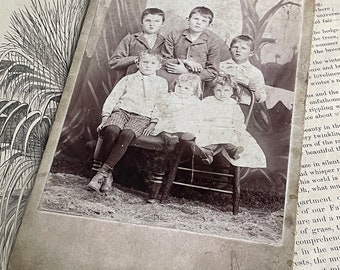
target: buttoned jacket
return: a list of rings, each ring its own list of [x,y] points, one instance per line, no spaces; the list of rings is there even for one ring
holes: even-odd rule
[[[192,42],[189,30],[185,29],[184,31],[175,31],[170,33],[165,40],[164,45],[161,51],[164,58],[165,58],[165,62],[171,62],[176,63],[178,59],[186,59],[195,61],[201,64],[203,71],[199,75],[202,81],[208,81],[212,79],[218,73],[220,57],[220,47],[217,36],[211,32],[202,32],[198,39]]]
[[[144,36],[143,32],[138,32],[138,33],[126,35],[121,41],[110,58],[109,63],[111,69],[120,70],[130,68],[126,71],[128,75],[137,71],[137,68],[135,64],[135,60],[138,55],[144,50],[151,49],[157,53],[160,53],[165,38],[162,35],[158,34],[157,38],[153,47],[150,48],[147,41]]]

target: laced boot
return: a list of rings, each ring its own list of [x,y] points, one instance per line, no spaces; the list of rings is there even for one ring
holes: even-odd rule
[[[100,189],[100,191],[104,193],[107,192],[111,191],[112,189],[113,177],[112,172],[109,172],[107,178],[106,176],[105,180],[102,185]]]
[[[191,147],[192,150],[195,155],[199,155],[201,159],[203,164],[208,165],[210,165],[213,161],[213,151],[210,149],[202,147],[197,146],[196,144],[192,144]]]
[[[97,192],[102,191],[102,185],[105,185],[104,191],[105,190],[109,187],[110,188],[111,188],[112,180],[112,169],[109,165],[105,164],[98,170],[98,171],[88,184],[87,186],[89,189],[97,191]],[[111,180],[111,184],[109,184],[110,182]]]
[[[101,187],[103,183],[107,177],[108,175],[107,173],[102,171],[98,171],[94,177],[91,180],[88,184],[87,186],[89,190],[93,190],[99,192]]]

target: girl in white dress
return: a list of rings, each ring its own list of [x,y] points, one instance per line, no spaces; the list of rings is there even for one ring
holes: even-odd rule
[[[199,76],[194,74],[182,74],[177,77],[171,88],[172,90],[168,98],[161,111],[160,120],[156,126],[154,134],[161,133],[161,136],[165,137],[165,140],[171,140],[174,142],[178,141],[179,137],[184,133],[193,133],[197,130],[196,125],[198,120],[200,120],[200,114],[196,112],[201,106],[201,99],[202,95],[201,80]]]
[[[196,136],[196,146],[195,151],[201,155],[206,163],[211,163],[213,155],[220,151],[233,165],[245,167],[266,167],[266,159],[262,150],[250,133],[246,131],[245,118],[243,113],[238,103],[240,90],[237,84],[229,74],[218,75],[211,83],[214,96],[210,96],[203,99],[201,103],[201,120],[197,122],[196,127],[197,130],[193,132]]]

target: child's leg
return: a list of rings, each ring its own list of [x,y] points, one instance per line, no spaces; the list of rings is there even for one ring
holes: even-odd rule
[[[93,156],[93,159],[92,170],[98,171],[98,169],[100,169],[102,165],[102,154],[103,148],[102,150],[103,140],[104,138],[99,134],[98,133],[98,138],[96,144]]]
[[[108,165],[107,166],[106,168],[110,168],[112,172],[113,168],[123,156],[126,152],[128,147],[133,139],[135,138],[135,134],[132,130],[128,129],[123,129],[120,133],[116,141],[115,145],[114,145],[105,161],[104,165]]]
[[[105,161],[113,148],[121,131],[121,130],[118,126],[112,125],[105,127],[100,133],[103,134],[103,144],[104,146],[101,152],[101,161]]]
[[[115,138],[111,138],[111,140],[108,140],[113,147],[107,148],[111,150],[110,151],[107,158],[102,166],[98,171],[96,175],[92,178],[88,185],[88,189],[89,188],[96,191],[107,192],[112,189],[112,184],[113,180],[112,175],[113,168],[118,162],[125,153],[129,145],[135,136],[135,133],[131,130],[122,130]],[[117,129],[111,128],[109,130],[113,131]],[[106,138],[106,131],[105,136]]]
[[[201,147],[195,144],[192,144],[191,147],[192,150],[195,155],[199,155],[201,159],[203,164],[208,165],[209,165],[213,162],[213,158],[214,152],[215,147],[212,147],[214,148],[208,146],[206,147]]]
[[[114,147],[114,143],[119,134],[121,129],[118,126],[110,125],[99,131],[98,136],[98,138],[93,156],[93,161],[92,170],[98,171],[102,166],[104,161],[108,155],[110,150]],[[102,146],[104,145],[105,147]]]
[[[241,146],[234,146],[236,145],[229,143],[225,143],[227,144],[223,144],[224,147],[226,151],[230,157],[236,160],[240,158],[240,152],[241,154],[244,150],[245,149]]]

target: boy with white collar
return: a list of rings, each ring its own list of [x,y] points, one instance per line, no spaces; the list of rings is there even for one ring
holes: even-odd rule
[[[232,58],[226,61],[220,63],[220,72],[232,75],[237,82],[246,86],[252,91],[254,91],[255,97],[256,102],[264,102],[266,99],[265,83],[263,75],[261,71],[249,62],[249,58],[254,54],[254,42],[252,38],[246,35],[241,35],[236,37],[231,41],[230,50],[231,56]],[[242,94],[240,101],[241,104],[250,104],[250,97],[244,93]]]
[[[103,145],[101,153],[101,157],[98,163],[105,162],[88,184],[88,188],[96,191],[107,192],[112,189],[112,172],[114,167],[123,156],[133,139],[143,134],[147,136],[152,134],[159,119],[159,109],[158,104],[168,96],[168,86],[166,80],[156,75],[156,71],[161,67],[161,56],[155,53],[151,49],[140,53],[137,65],[139,70],[135,73],[125,76],[117,83],[112,91],[106,99],[102,109],[102,120],[97,129],[100,137],[103,137]]]

